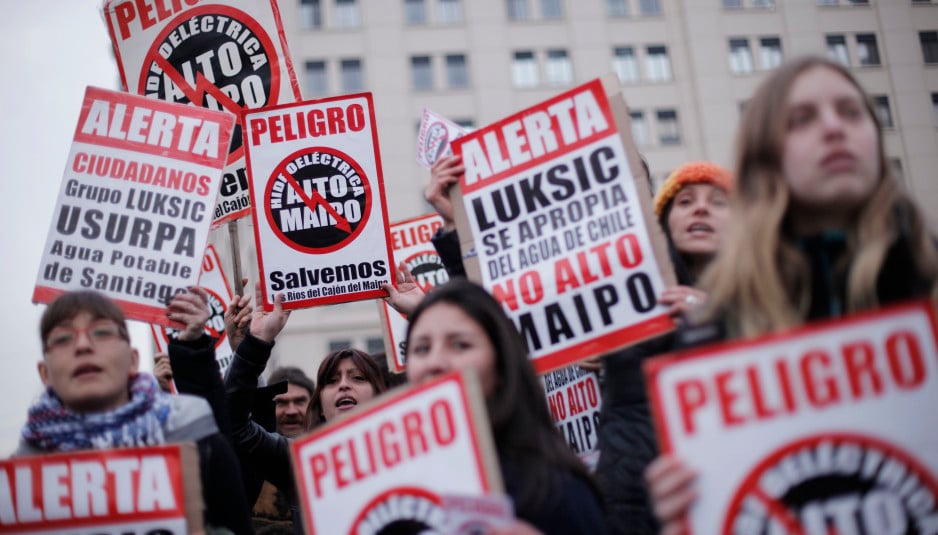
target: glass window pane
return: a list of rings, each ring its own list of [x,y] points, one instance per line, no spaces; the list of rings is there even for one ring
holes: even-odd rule
[[[726,9],[739,9],[743,8],[743,0],[722,0],[723,7]]]
[[[407,24],[422,24],[426,23],[426,13],[424,0],[404,0],[404,17]]]
[[[351,339],[335,339],[329,341],[328,344],[329,349],[328,350],[330,353],[336,351],[347,349],[351,347]]]
[[[656,112],[658,125],[657,126],[659,141],[662,145],[676,145],[681,143],[681,137],[680,130],[677,118],[677,111],[668,109],[670,110],[659,110]]]
[[[626,0],[606,0],[607,10],[607,15],[611,17],[621,17],[628,16],[629,14],[628,4]]]
[[[361,60],[357,59],[346,59],[340,61],[342,91],[348,93],[362,91],[364,87]]]
[[[637,58],[633,47],[616,47],[614,50],[613,65],[613,69],[622,83],[634,83],[639,81],[639,70]]]
[[[923,57],[923,61],[926,63],[938,63],[938,32],[935,31],[919,32],[920,41]]]
[[[883,95],[873,96],[874,110],[883,128],[890,128],[894,127],[888,96]]]
[[[761,68],[765,70],[773,69],[779,66],[783,61],[782,48],[780,38],[774,37],[765,37],[760,39],[760,58]]]
[[[305,64],[305,94],[310,97],[314,97],[323,96],[328,94],[328,87],[326,75],[326,66],[324,61],[307,61]]]
[[[730,71],[735,74],[744,74],[753,72],[753,57],[749,46],[749,42],[747,38],[731,38],[729,41],[729,63]]]
[[[318,0],[301,0],[299,12],[300,24],[301,28],[308,29],[314,29],[322,27],[322,17],[320,1]]]
[[[529,19],[527,0],[507,0],[508,16],[510,20],[520,21]]]
[[[412,85],[415,90],[429,90],[433,88],[433,76],[431,60],[430,56],[415,56],[411,58],[411,67]]]
[[[563,17],[563,9],[561,0],[541,0],[541,16],[545,19],[557,19]]]
[[[461,54],[446,55],[446,74],[448,87],[453,88],[465,88],[469,86],[467,64],[465,55]]]
[[[554,86],[570,85],[573,81],[573,75],[572,64],[569,58],[566,50],[561,49],[547,50],[547,61],[545,67],[545,76],[548,84]]]
[[[366,352],[372,355],[383,352],[385,351],[383,338],[379,337],[370,337],[366,339]]]
[[[640,13],[643,15],[659,15],[661,12],[660,5],[658,0],[640,0],[639,5]]]
[[[535,87],[539,84],[538,67],[532,51],[515,51],[512,67],[512,78],[514,86],[520,88],[526,88]]]
[[[860,66],[876,66],[880,65],[880,59],[877,42],[875,34],[859,34],[856,36],[857,46],[857,60]]]
[[[650,143],[648,128],[645,118],[644,112],[640,111],[630,111],[631,126],[633,138],[636,146],[646,146]]]
[[[647,54],[646,59],[646,74],[649,81],[669,81],[672,77],[670,61],[666,46],[649,46],[646,50]]]
[[[847,50],[845,37],[842,35],[826,35],[826,42],[828,53],[830,59],[848,67],[850,66],[849,54]]]
[[[933,112],[933,119],[936,126],[938,126],[938,93],[932,93],[931,96]]]
[[[335,11],[335,25],[338,27],[355,27],[359,26],[360,22],[358,6],[356,0],[336,0]]]
[[[463,17],[462,15],[461,0],[438,0],[438,20],[442,23],[454,23],[461,22]]]

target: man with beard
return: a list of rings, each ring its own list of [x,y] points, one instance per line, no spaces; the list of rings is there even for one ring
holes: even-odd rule
[[[286,383],[286,391],[273,397],[273,401],[276,430],[279,434],[292,439],[307,431],[306,413],[315,388],[315,382],[297,367],[285,366],[274,370],[269,377],[268,384]],[[253,511],[254,528],[260,533],[276,527],[286,529],[292,526],[292,514],[287,497],[269,482],[265,480]]]

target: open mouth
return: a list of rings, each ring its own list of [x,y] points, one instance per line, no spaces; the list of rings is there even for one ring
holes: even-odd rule
[[[347,410],[353,408],[357,405],[357,400],[351,397],[342,397],[337,400],[335,404],[336,408],[340,410]]]
[[[72,377],[78,378],[95,374],[100,372],[103,370],[99,367],[94,365],[87,364],[80,366],[73,372]]]
[[[713,227],[704,223],[694,223],[688,227],[688,232],[691,233],[702,232],[711,233],[714,231]]]

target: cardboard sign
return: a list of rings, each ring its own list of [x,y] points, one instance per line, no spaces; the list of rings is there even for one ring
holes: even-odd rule
[[[211,314],[205,325],[205,333],[216,339],[215,346],[215,357],[218,362],[221,373],[224,377],[233,355],[227,336],[224,319],[225,310],[232,301],[233,297],[219,259],[218,254],[213,245],[207,245],[201,268],[201,276],[199,284],[208,294],[208,305]],[[167,352],[170,339],[175,339],[178,330],[151,324],[151,332],[153,336],[157,352]]]
[[[938,402],[938,327],[932,303],[916,302],[748,341],[702,348],[675,356],[652,359],[645,366],[662,451],[676,455],[697,471],[697,500],[689,514],[692,533],[935,533],[938,528],[938,424],[934,415]]]
[[[402,262],[406,263],[418,285],[426,292],[438,285],[445,283],[449,277],[431,241],[432,236],[443,226],[442,218],[437,214],[431,214],[392,224],[390,230],[395,266]],[[384,336],[386,353],[390,370],[399,373],[405,370],[407,319],[382,300],[377,302]]]
[[[284,309],[292,309],[381,297],[386,295],[380,284],[390,282],[393,269],[386,204],[371,93],[364,93],[269,108],[244,113],[245,140],[251,189],[257,208],[252,212],[265,309],[272,310],[274,294],[285,293]]]
[[[536,369],[542,373],[652,337],[672,329],[674,325],[656,298],[674,278],[660,229],[650,212],[650,196],[645,179],[635,181],[638,158],[630,140],[627,113],[620,93],[608,98],[601,81],[595,80],[454,141],[454,152],[461,156],[466,170],[453,203],[468,276],[483,285],[500,301],[526,339]]]
[[[417,162],[422,166],[429,169],[440,157],[452,155],[451,145],[452,141],[466,134],[468,130],[424,107],[417,140]]]
[[[575,365],[543,374],[542,380],[551,415],[558,429],[570,447],[590,471],[594,470],[598,462],[599,456],[598,432],[602,400],[599,380],[596,373],[584,370]]]
[[[441,494],[481,495],[502,490],[499,469],[482,394],[475,374],[454,372],[424,385],[386,394],[366,408],[291,443],[291,452],[306,533],[315,534],[352,533],[371,534],[408,522],[414,533],[431,532],[444,533],[445,514],[441,506]]]
[[[0,461],[0,534],[12,533],[97,535],[104,534],[183,534],[200,532],[202,528],[202,503],[197,454],[193,444],[175,444],[155,447],[89,451],[21,457]]]
[[[197,284],[214,205],[234,121],[231,114],[158,101],[123,93],[88,87],[50,226],[32,302],[47,303],[64,292],[81,289],[96,290],[117,301],[128,318],[166,325],[165,305],[174,294],[186,291],[186,287]]]
[[[174,1],[152,0],[105,0],[103,10],[114,48],[122,83],[127,91],[158,99],[227,111],[239,118],[241,110],[293,102],[300,99],[300,92],[282,25],[277,0]],[[242,141],[241,126],[237,123],[213,215],[213,227],[232,219],[248,215],[251,201]]]

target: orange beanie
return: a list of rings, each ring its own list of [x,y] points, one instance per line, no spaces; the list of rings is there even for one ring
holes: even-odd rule
[[[719,165],[706,161],[695,161],[681,165],[671,173],[656,193],[654,201],[655,214],[660,217],[666,206],[683,187],[689,184],[700,183],[708,183],[719,187],[728,192],[732,190],[734,180],[730,171]]]

